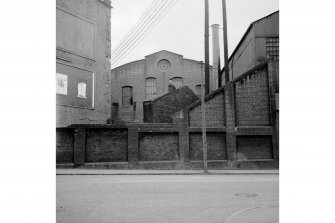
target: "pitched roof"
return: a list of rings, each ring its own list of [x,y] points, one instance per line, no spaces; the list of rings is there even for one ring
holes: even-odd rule
[[[255,23],[259,22],[259,21],[269,17],[277,13],[279,13],[279,9],[278,11],[276,11],[255,21],[251,23],[246,31],[242,37],[238,44],[235,48],[228,60],[229,61],[230,61],[237,51],[240,46],[241,45],[248,34],[253,27]]]
[[[163,52],[167,52],[168,53],[177,55],[183,57],[183,55],[175,53],[170,51],[165,50],[161,50],[154,53],[151,53],[151,54],[144,56],[146,57],[153,56],[151,55],[157,54]]]

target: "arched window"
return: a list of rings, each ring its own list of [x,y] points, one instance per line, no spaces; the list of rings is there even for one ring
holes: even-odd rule
[[[157,68],[162,72],[166,72],[171,69],[171,64],[168,60],[164,59],[163,59],[159,61],[157,65]]]
[[[177,89],[183,86],[183,78],[179,77],[175,77],[171,79],[170,80],[175,87]]]
[[[128,106],[133,104],[133,91],[131,86],[126,86],[122,87],[122,105],[124,106]]]
[[[151,78],[146,78],[145,89],[146,89],[145,96],[146,100],[148,100],[154,98],[156,95],[156,82],[157,84],[156,78],[149,77]]]

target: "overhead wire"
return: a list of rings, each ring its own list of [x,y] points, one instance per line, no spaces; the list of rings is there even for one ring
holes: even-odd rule
[[[129,42],[123,49],[124,50],[118,52],[120,53],[115,57],[113,61],[111,61],[111,66],[115,64],[117,64],[135,48],[152,30],[158,23],[175,4],[176,4],[177,0],[174,0],[170,1],[166,1],[149,21],[141,28],[140,32],[137,33],[136,37]]]
[[[114,54],[117,54],[124,45],[126,41],[130,41],[129,40],[137,31],[143,24],[141,23],[144,23],[144,19],[152,13],[153,10],[154,12],[153,8],[155,8],[157,4],[158,3],[163,0],[154,0],[151,4],[146,10],[141,17],[132,28],[132,29],[128,31],[128,32],[121,40],[113,50],[112,51],[111,56],[112,58]]]
[[[138,39],[145,31],[148,26],[148,24],[150,25],[152,21],[161,11],[162,10],[164,10],[164,8],[169,1],[170,0],[166,0],[166,1],[159,2],[161,3],[158,7],[153,10],[155,10],[152,14],[144,23],[135,34],[133,34],[134,37],[129,40],[126,44],[118,53],[115,57],[111,59],[111,64],[113,64],[121,57],[126,53],[124,52],[130,48],[134,43],[134,41],[138,40]]]

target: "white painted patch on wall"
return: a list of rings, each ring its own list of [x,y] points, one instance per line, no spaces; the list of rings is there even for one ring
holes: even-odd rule
[[[63,74],[57,73],[56,74],[56,93],[59,94],[67,95],[68,76]]]

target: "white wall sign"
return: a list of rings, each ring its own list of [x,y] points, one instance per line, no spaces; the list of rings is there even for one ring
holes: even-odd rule
[[[57,73],[56,74],[56,93],[59,94],[67,95],[68,76],[63,74]]]
[[[80,83],[78,83],[78,97],[83,98],[87,98],[86,95],[86,83],[82,82]]]

